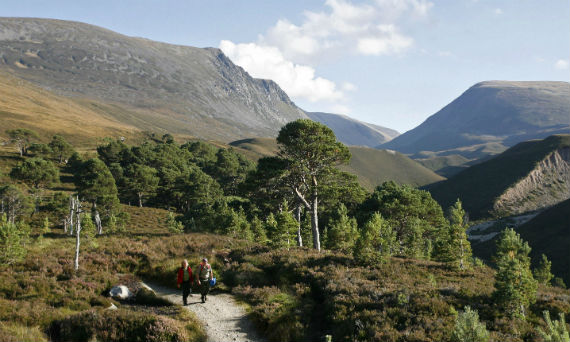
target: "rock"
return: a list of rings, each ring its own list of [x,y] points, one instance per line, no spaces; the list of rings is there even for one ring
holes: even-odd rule
[[[155,291],[146,284],[143,282],[139,282],[140,289],[141,288],[143,288],[152,292],[156,294]]]
[[[124,300],[129,298],[133,295],[132,294],[128,288],[124,285],[117,285],[119,286],[114,286],[110,291],[110,296],[115,299],[119,299]]]
[[[105,309],[108,310],[116,310],[118,309],[117,306],[115,306],[112,302],[110,306]]]

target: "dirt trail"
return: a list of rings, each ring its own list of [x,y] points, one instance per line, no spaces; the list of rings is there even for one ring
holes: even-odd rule
[[[198,318],[202,321],[206,330],[208,342],[259,342],[264,341],[259,335],[252,323],[248,320],[244,308],[237,304],[232,295],[223,293],[216,293],[208,295],[207,302],[202,305],[199,294],[194,293],[188,299],[188,305],[183,307],[194,312]],[[181,291],[153,284],[145,284],[155,291],[157,295],[166,298],[175,304],[182,305],[182,300]]]

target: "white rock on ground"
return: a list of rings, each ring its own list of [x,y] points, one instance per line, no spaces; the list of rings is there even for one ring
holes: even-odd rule
[[[132,296],[132,294],[128,288],[124,285],[117,285],[119,286],[114,286],[110,291],[110,296],[115,299],[119,299],[123,300],[128,298]]]

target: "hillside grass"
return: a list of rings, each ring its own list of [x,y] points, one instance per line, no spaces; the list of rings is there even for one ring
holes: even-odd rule
[[[494,158],[473,166],[446,180],[426,187],[443,208],[449,207],[457,198],[461,199],[466,210],[470,215],[472,219],[479,219],[491,216],[494,202],[504,191],[528,174],[543,159],[554,150],[570,146],[570,135],[554,135],[543,140],[536,140],[520,143]]]
[[[341,165],[339,168],[344,171],[357,175],[359,183],[366,189],[371,190],[386,181],[392,180],[401,184],[410,184],[416,186],[421,186],[438,182],[445,179],[411,159],[397,152],[376,149],[364,147],[349,146],[352,157],[348,165]],[[263,157],[276,155],[278,150],[278,146],[275,139],[267,138],[256,138],[252,139],[246,139],[232,142],[230,145],[255,161]]]

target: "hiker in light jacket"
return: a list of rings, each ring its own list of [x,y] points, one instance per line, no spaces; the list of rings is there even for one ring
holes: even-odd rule
[[[198,266],[196,273],[197,283],[200,289],[202,303],[205,303],[207,299],[207,295],[209,292],[210,286],[210,282],[213,278],[213,272],[211,266],[208,262],[207,258],[203,258],[201,262]]]
[[[182,287],[182,291],[183,301],[184,305],[187,305],[187,299],[191,291],[191,284],[193,281],[192,270],[188,263],[187,259],[184,259],[181,266],[178,271],[177,278],[177,284],[178,288]]]

